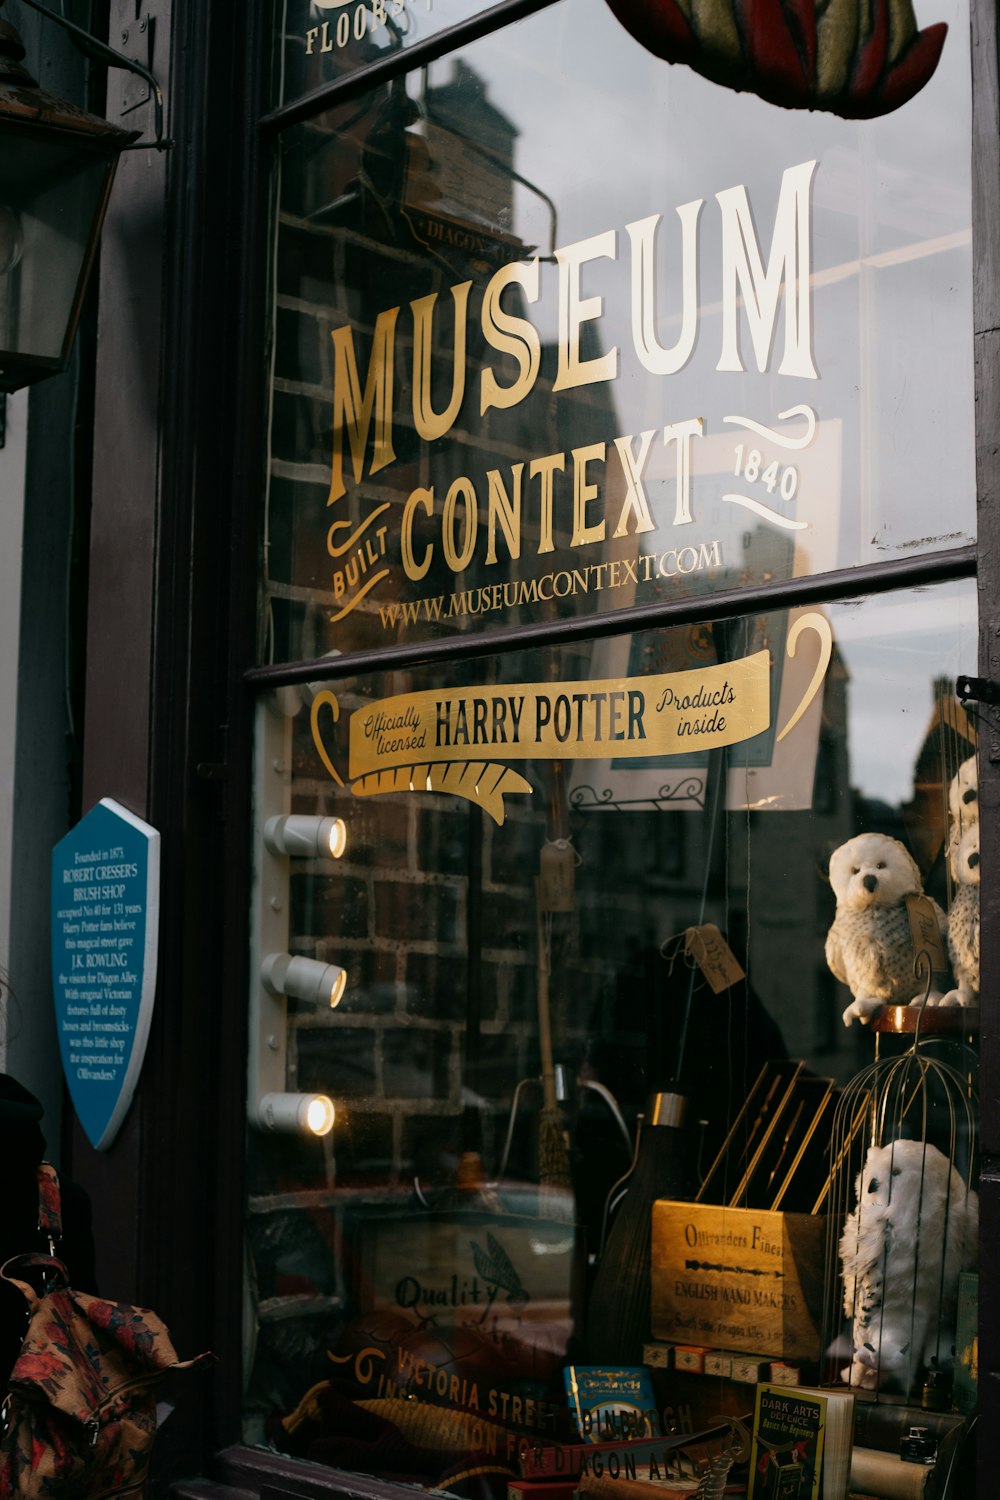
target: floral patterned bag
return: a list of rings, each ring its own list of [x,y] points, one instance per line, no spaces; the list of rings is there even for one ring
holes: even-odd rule
[[[4,1263],[0,1275],[23,1293],[29,1308],[29,1325],[0,1414],[0,1500],[101,1500],[105,1497],[140,1494],[144,1486],[156,1429],[156,1386],[169,1370],[198,1368],[214,1361],[210,1353],[189,1361],[179,1361],[165,1326],[153,1312],[70,1289],[66,1268],[54,1255],[24,1254]],[[40,1168],[40,1225],[53,1245],[59,1224],[58,1183],[52,1168]],[[44,1289],[39,1293],[22,1275],[42,1272]]]

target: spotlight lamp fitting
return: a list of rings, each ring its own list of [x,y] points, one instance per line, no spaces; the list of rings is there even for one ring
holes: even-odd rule
[[[346,848],[346,825],[341,818],[300,815],[278,815],[268,819],[264,826],[263,834],[265,846],[272,854],[306,858],[340,858]]]
[[[339,966],[285,953],[272,953],[262,960],[260,972],[261,980],[266,990],[273,996],[285,995],[313,1005],[328,1005],[331,1009],[336,1007],[342,998],[346,987],[347,972]]]
[[[264,1095],[259,1101],[256,1122],[259,1128],[267,1132],[304,1134],[320,1137],[327,1135],[333,1127],[336,1112],[333,1103],[326,1095],[311,1093],[286,1093],[272,1092]]]

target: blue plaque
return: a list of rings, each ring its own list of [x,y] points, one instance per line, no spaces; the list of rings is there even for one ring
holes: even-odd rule
[[[62,1063],[76,1113],[93,1147],[104,1150],[111,1144],[129,1107],[142,1066],[151,1019],[157,968],[159,885],[159,833],[112,799],[103,799],[53,848],[51,904],[51,945],[54,1000]]]

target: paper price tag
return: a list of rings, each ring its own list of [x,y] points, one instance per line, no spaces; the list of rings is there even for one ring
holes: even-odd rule
[[[693,958],[709,983],[714,993],[719,994],[744,977],[745,973],[716,924],[709,923],[688,928],[685,934],[685,952]]]
[[[909,894],[906,900],[911,936],[916,954],[924,950],[928,954],[934,972],[948,972],[949,961],[939,929],[937,913],[933,903],[927,895]]]
[[[542,913],[565,913],[574,911],[576,855],[569,840],[546,843],[542,848],[540,860],[539,899]]]

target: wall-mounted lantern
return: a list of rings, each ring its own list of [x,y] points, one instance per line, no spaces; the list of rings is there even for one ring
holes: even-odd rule
[[[135,142],[140,132],[126,131],[42,90],[23,64],[26,49],[12,24],[0,19],[0,392],[10,392],[66,369],[119,155]],[[162,140],[160,92],[150,74],[33,0],[23,1],[69,31],[82,51],[106,64],[127,67],[148,79],[157,108],[157,150],[171,143]]]

